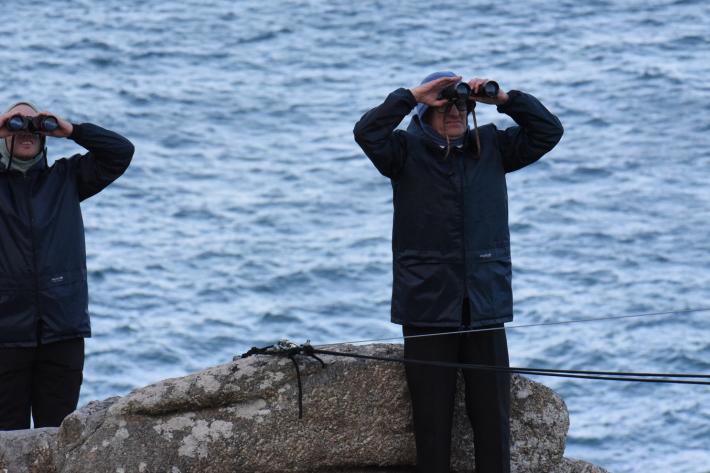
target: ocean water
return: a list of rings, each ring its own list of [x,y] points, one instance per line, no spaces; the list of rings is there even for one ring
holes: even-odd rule
[[[558,147],[537,164],[508,176],[517,324],[705,307],[710,306],[710,5],[703,0],[470,2],[232,1],[76,0],[5,7],[2,100],[32,99],[43,108],[77,121],[90,121],[120,132],[135,142],[137,152],[128,172],[107,190],[84,204],[94,338],[89,339],[81,404],[229,360],[232,356],[283,337],[316,343],[398,336],[400,328],[389,323],[391,284],[391,189],[351,139],[354,122],[395,88],[415,86],[429,72],[448,68],[465,76],[494,78],[505,88],[531,92],[561,118],[567,132]],[[563,395],[572,417],[566,455],[597,463],[615,473],[657,471],[706,473],[710,471],[710,390],[706,387],[537,378]],[[710,312],[508,330],[513,365],[555,368],[710,373]],[[50,157],[66,156],[81,150],[68,140],[50,140]],[[513,124],[492,107],[479,106],[479,123]]]

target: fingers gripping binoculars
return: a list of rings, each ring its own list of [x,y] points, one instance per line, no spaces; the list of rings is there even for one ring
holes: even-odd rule
[[[57,119],[51,116],[37,116],[33,117],[17,114],[8,119],[5,125],[9,130],[14,132],[25,131],[32,133],[45,132],[51,132],[57,129],[59,126]]]
[[[466,82],[459,82],[458,84],[447,87],[441,91],[438,98],[442,99],[446,99],[449,103],[453,104],[458,108],[464,110],[468,107],[469,99],[471,97],[485,97],[492,98],[497,96],[499,91],[499,86],[497,82],[493,81],[487,81],[479,87],[478,92],[474,94],[471,87]]]

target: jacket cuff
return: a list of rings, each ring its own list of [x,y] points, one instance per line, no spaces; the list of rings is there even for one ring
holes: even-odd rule
[[[413,108],[417,105],[417,101],[410,90],[406,88],[399,88],[391,93],[391,95],[399,98],[406,101],[411,108]]]
[[[84,124],[80,124],[72,123],[72,125],[73,129],[71,134],[66,138],[71,139],[74,141],[80,140],[81,138],[84,134]]]
[[[511,90],[507,92],[509,99],[503,104],[497,106],[497,111],[501,113],[507,113],[510,107],[522,94],[522,92],[515,90]]]

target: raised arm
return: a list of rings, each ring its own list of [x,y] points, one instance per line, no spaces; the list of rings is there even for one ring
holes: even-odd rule
[[[498,132],[498,141],[502,155],[505,172],[512,172],[533,163],[555,147],[563,135],[563,128],[559,119],[543,106],[539,100],[529,94],[514,90],[508,92],[509,99],[503,104],[498,106],[498,111],[511,116],[518,126],[514,126]]]
[[[404,132],[395,130],[404,117],[409,114],[416,104],[415,98],[408,89],[400,88],[389,94],[382,104],[365,113],[354,127],[354,134],[355,140],[382,175],[393,179],[402,168],[406,157],[406,141]]]
[[[121,175],[126,170],[130,163],[134,152],[134,145],[123,136],[90,123],[73,124],[73,131],[68,137],[89,151],[85,154],[76,156],[70,159],[75,169],[80,199],[82,201],[96,194],[106,187]]]
[[[355,126],[354,130],[355,140],[382,175],[393,179],[403,167],[406,159],[406,146],[405,131],[394,130],[404,118],[408,115],[418,102],[433,106],[439,106],[447,102],[438,98],[440,91],[447,86],[457,82],[461,77],[445,77],[410,89],[400,88],[391,93],[382,104],[365,113]]]
[[[82,201],[98,193],[121,175],[128,168],[134,152],[134,145],[121,135],[89,123],[79,124],[74,124],[50,112],[40,112],[39,116],[53,117],[57,123],[56,128],[49,130],[44,130],[40,133],[48,136],[71,139],[88,150],[86,154],[74,156],[68,160],[76,175],[79,196]]]

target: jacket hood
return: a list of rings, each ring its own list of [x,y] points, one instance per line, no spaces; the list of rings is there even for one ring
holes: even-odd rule
[[[450,71],[439,71],[430,74],[423,79],[420,85],[445,77],[456,77],[456,74]],[[423,103],[418,103],[416,107],[416,115],[423,119],[424,115],[430,106]]]
[[[7,140],[3,139],[0,145],[0,167],[4,170],[8,170],[8,165],[11,161],[11,170],[15,170],[24,173],[33,168],[39,163],[44,162],[46,166],[46,154],[47,150],[45,145],[46,141],[45,137],[41,135],[40,140],[40,152],[32,158],[27,160],[21,160],[15,157],[11,157],[11,151],[8,147]],[[30,102],[25,101],[21,101],[13,104],[7,108],[6,112],[19,105],[26,105],[33,109],[36,113],[40,111],[35,105]]]
[[[409,132],[419,134],[439,146],[443,148],[451,146],[459,147],[464,144],[469,130],[467,121],[466,125],[466,130],[462,136],[454,140],[448,139],[436,131],[424,121],[424,116],[429,108],[427,104],[421,103],[417,103],[415,110],[415,115],[413,116],[408,128]],[[423,79],[420,85],[445,77],[457,77],[456,73],[449,71],[439,71],[430,74]]]

